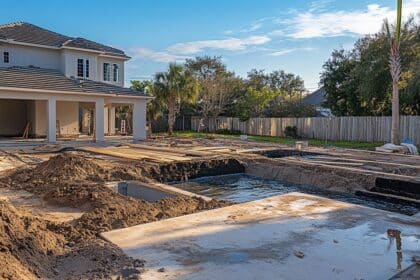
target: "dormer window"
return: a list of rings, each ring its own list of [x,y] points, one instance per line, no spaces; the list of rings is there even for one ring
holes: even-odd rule
[[[78,59],[77,62],[77,76],[80,77],[84,77],[84,63],[83,59]]]
[[[103,63],[103,80],[106,81],[110,81],[111,79],[111,73],[110,64],[108,63]]]
[[[89,66],[89,61],[87,58],[86,60],[82,59],[77,59],[77,76],[83,78],[89,78],[89,70],[90,64]]]
[[[113,64],[113,80],[114,82],[118,82],[119,70],[119,68],[117,64]]]
[[[3,59],[4,63],[9,63],[9,52],[3,52]]]

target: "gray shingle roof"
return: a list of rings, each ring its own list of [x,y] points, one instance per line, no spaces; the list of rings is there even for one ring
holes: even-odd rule
[[[125,54],[124,51],[101,44],[82,38],[73,38],[27,23],[21,22],[17,22],[3,25],[0,25],[0,39],[9,40],[11,39],[18,42],[35,44],[53,47],[72,47],[84,49],[100,51],[105,53],[128,58]]]
[[[143,93],[130,88],[126,88],[99,82],[83,79],[78,79],[68,78],[56,70],[46,69],[34,67],[18,67],[0,67],[0,87],[8,87],[43,90],[54,90],[71,92],[94,93],[135,96],[148,96]]]
[[[321,87],[321,88],[305,96],[301,101],[303,104],[314,105],[322,106],[322,105],[325,101],[325,91],[323,87]]]

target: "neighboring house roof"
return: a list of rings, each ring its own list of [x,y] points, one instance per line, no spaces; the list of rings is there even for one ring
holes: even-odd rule
[[[322,86],[321,88],[305,96],[301,101],[303,104],[312,105],[322,106],[326,99],[325,98],[325,90]]]
[[[68,78],[56,70],[39,68],[37,67],[18,67],[0,67],[0,87],[5,87],[29,89],[48,90],[84,93],[95,93],[132,96],[148,96],[148,95],[130,88],[126,88],[100,82],[84,79]]]
[[[42,46],[62,48],[63,47],[71,47],[102,52],[105,54],[127,58],[129,58],[124,52],[124,51],[98,43],[82,38],[72,38],[28,23],[22,22],[16,22],[3,25],[0,25],[0,39],[7,40],[11,40],[22,43],[42,45]]]

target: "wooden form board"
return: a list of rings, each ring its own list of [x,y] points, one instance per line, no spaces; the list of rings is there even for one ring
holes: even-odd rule
[[[99,147],[84,147],[79,149],[95,153],[129,159],[140,160],[142,159],[156,162],[160,162],[167,163],[175,161],[182,161],[191,160],[191,158],[171,155],[166,154],[153,151],[143,151],[138,149],[128,148],[109,147],[105,148]]]
[[[201,157],[205,156],[205,157],[209,156],[214,155],[213,153],[209,152],[199,151],[195,151],[191,149],[186,149],[185,147],[181,148],[177,147],[161,147],[153,146],[138,144],[127,144],[126,146],[137,149],[147,150],[154,151],[163,152],[173,154],[185,156],[194,156]]]

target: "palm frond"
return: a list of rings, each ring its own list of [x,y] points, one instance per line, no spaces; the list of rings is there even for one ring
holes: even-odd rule
[[[400,40],[401,30],[402,10],[402,0],[397,0],[397,21],[395,31],[395,39],[397,44],[399,44]]]

